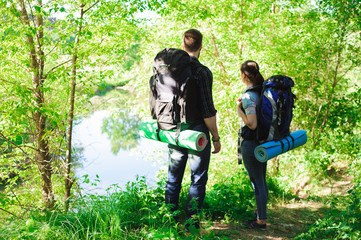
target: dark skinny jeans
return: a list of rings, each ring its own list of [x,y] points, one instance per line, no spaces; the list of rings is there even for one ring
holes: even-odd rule
[[[267,162],[263,163],[259,162],[255,157],[254,153],[254,149],[258,146],[257,142],[252,140],[244,140],[241,147],[242,156],[244,165],[247,171],[253,187],[256,201],[257,211],[257,218],[261,220],[267,219],[267,211],[268,189],[266,178]]]
[[[198,213],[201,208],[203,201],[205,197],[206,185],[208,178],[208,173],[211,151],[211,144],[209,140],[207,145],[203,151],[199,152],[177,146],[169,145],[169,162],[168,175],[165,193],[165,198],[166,204],[172,204],[173,206],[172,211],[177,210],[183,177],[186,166],[187,160],[189,161],[191,172],[191,183],[188,194],[186,209],[187,219],[193,215]],[[207,139],[209,139],[209,131],[205,124],[200,124],[191,129],[203,132],[207,135]],[[192,203],[196,201],[196,206]]]

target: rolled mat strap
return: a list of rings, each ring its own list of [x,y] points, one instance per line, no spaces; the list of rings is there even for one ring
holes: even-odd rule
[[[158,141],[185,148],[197,151],[201,151],[207,146],[208,140],[206,134],[202,132],[191,130],[184,130],[179,132],[178,137],[176,131],[168,131],[160,129],[157,135],[157,131],[158,127],[156,122],[142,122],[139,129],[140,131],[140,136],[146,138]]]
[[[293,149],[295,145],[295,140],[291,135],[289,136],[292,140],[292,148],[291,145],[289,150]]]
[[[181,122],[180,122],[178,123],[177,124],[176,134],[175,141],[176,143],[179,147],[179,135],[181,131]]]
[[[306,131],[302,130],[298,130],[283,139],[279,141],[273,141],[267,142],[256,147],[254,151],[255,156],[258,161],[261,162],[265,162],[270,159],[275,157],[283,153],[303,145],[307,142],[307,138]]]
[[[160,128],[159,130],[159,126],[156,130],[157,138],[158,141],[161,141],[159,134]]]

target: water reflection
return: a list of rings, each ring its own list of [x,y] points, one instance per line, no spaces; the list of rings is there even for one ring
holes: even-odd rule
[[[92,183],[99,175],[99,181],[95,187],[88,183],[80,185],[88,191],[95,191],[99,193],[104,193],[107,188],[114,184],[124,187],[128,181],[134,181],[137,175],[141,176],[145,176],[150,185],[156,182],[157,172],[165,166],[164,161],[166,161],[166,145],[162,143],[147,139],[139,138],[138,132],[140,119],[133,115],[122,112],[111,113],[108,111],[105,110],[101,111],[97,111],[74,127],[74,147],[84,150],[78,156],[82,156],[81,165],[76,171],[76,176],[81,179],[86,174]]]
[[[140,138],[139,135],[139,127],[141,122],[139,117],[125,110],[113,113],[109,116],[104,118],[101,129],[102,133],[106,133],[111,143],[111,150],[116,156],[121,149],[125,150],[129,150],[136,147]]]

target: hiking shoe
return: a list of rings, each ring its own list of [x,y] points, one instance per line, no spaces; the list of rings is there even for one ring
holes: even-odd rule
[[[261,230],[266,230],[266,224],[260,224],[256,222],[258,221],[254,220],[249,220],[249,221],[242,223],[242,225],[248,228],[260,229]]]
[[[198,220],[191,219],[187,219],[189,220],[186,220],[184,227],[185,232],[190,232],[192,233],[197,232],[200,228],[200,224]]]
[[[191,224],[193,225],[189,224],[185,224],[184,228],[185,232],[192,232],[190,233],[198,232],[200,228],[199,224]]]
[[[251,220],[257,220],[257,215],[258,217],[257,210],[256,210],[251,213],[254,215],[254,219]]]

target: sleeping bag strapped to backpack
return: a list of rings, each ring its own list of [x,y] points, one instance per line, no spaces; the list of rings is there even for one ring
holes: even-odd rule
[[[295,96],[290,89],[294,86],[294,81],[290,77],[282,75],[276,75],[265,80],[261,94],[260,103],[257,110],[257,138],[258,142],[262,143],[273,140],[277,141],[282,139],[286,136],[290,136],[290,126],[293,115],[293,112]]]
[[[158,53],[154,59],[153,70],[153,75],[150,80],[150,95],[149,100],[152,117],[157,120],[158,128],[164,130],[176,130],[179,132],[181,129],[181,123],[193,123],[202,120],[198,106],[198,98],[195,74],[196,70],[201,67],[192,62],[189,54],[183,50],[171,48],[166,48]]]

